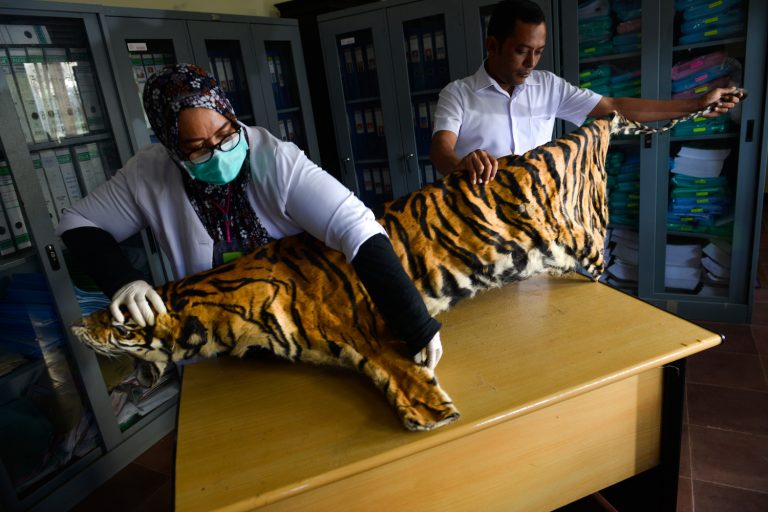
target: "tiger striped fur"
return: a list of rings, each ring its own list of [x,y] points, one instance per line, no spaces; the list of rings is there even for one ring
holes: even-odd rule
[[[396,409],[406,429],[427,430],[455,421],[460,413],[437,381],[434,372],[405,356],[405,346],[384,323],[354,270],[341,254],[306,234],[279,239],[235,261],[157,288],[169,312],[157,317],[155,325],[142,328],[130,319],[124,324],[115,323],[107,310],[94,313],[73,326],[73,332],[84,343],[104,355],[127,353],[152,364],[157,379],[170,362],[201,356],[210,357],[222,354],[241,356],[256,346],[288,359],[353,368],[368,376]],[[610,119],[600,119],[525,154],[500,158],[496,179],[484,185],[472,185],[464,173],[456,173],[388,204],[380,221],[386,229],[403,266],[419,290],[431,314],[437,314],[480,291],[547,271],[560,274],[581,267],[596,278],[602,273],[604,237],[607,221],[605,160],[611,133],[618,133],[631,123],[615,113]]]

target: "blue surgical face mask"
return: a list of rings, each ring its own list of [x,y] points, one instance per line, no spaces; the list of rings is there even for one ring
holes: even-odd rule
[[[183,161],[183,166],[193,178],[208,183],[215,185],[223,185],[232,181],[238,174],[246,157],[247,151],[247,145],[244,138],[241,134],[238,144],[232,149],[226,152],[215,149],[211,158],[207,162],[199,164],[195,164],[188,161]]]

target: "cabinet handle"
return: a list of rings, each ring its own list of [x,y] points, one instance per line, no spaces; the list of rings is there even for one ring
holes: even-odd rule
[[[61,267],[59,259],[54,246],[51,244],[45,245],[45,251],[47,255],[51,268],[55,271],[59,270]]]

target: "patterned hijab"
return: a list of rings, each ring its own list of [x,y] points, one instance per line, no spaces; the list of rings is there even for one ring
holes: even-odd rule
[[[185,160],[185,156],[179,149],[179,113],[186,108],[205,108],[216,111],[234,123],[238,122],[231,104],[219,86],[218,82],[202,68],[193,64],[177,64],[173,66],[166,66],[149,78],[144,88],[144,110],[151,126],[160,141],[180,162]]]
[[[264,244],[272,240],[247,200],[247,187],[250,180],[250,157],[246,157],[238,176],[228,185],[217,186],[193,179],[181,165],[186,158],[179,148],[179,113],[186,108],[206,108],[218,112],[233,123],[237,122],[234,110],[216,80],[202,68],[193,64],[177,64],[163,68],[148,79],[143,92],[144,108],[153,131],[175,161],[182,174],[185,190],[193,207],[215,244],[224,240],[227,227],[220,206],[228,204],[229,231],[236,242],[240,242],[246,251]],[[243,136],[248,137],[243,129]]]

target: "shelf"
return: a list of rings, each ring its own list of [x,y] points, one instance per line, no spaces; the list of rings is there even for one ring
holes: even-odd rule
[[[298,112],[301,110],[301,107],[296,106],[298,107],[291,107],[282,109],[278,109],[277,112],[278,115],[282,114]]]
[[[112,134],[109,132],[95,134],[64,138],[59,141],[55,141],[28,145],[30,152],[34,152],[43,150],[59,148],[63,146],[70,146],[79,145],[106,140],[112,140]]]
[[[443,89],[439,88],[436,88],[438,89],[431,89],[423,90],[411,91],[411,96],[415,96],[432,95],[439,94],[439,92]]]
[[[0,273],[5,272],[12,269],[33,261],[35,261],[36,255],[34,248],[27,248],[17,252],[0,258]]]
[[[388,161],[388,159],[384,158],[379,158],[377,159],[355,159],[355,164],[358,165],[367,165],[379,163]]]
[[[706,233],[701,233],[689,231],[677,231],[667,230],[667,236],[676,236],[688,238],[703,239],[713,239],[729,241],[732,239],[732,236],[725,236]]]
[[[738,133],[725,133],[723,134],[719,134],[692,136],[674,136],[670,137],[670,142],[685,141],[713,140],[738,139],[739,135]]]
[[[746,37],[739,37],[737,38],[731,38],[714,41],[705,42],[688,45],[683,45],[673,46],[672,51],[675,52],[704,48],[720,46],[728,44],[746,43]]]
[[[371,96],[373,97],[369,97],[354,99],[348,99],[346,100],[346,104],[350,105],[371,102],[379,102],[381,97],[377,96]]]
[[[641,52],[628,52],[630,53],[615,54],[611,54],[607,55],[584,58],[579,60],[579,64],[586,64],[606,61],[611,60],[620,60],[632,58],[641,58]]]

